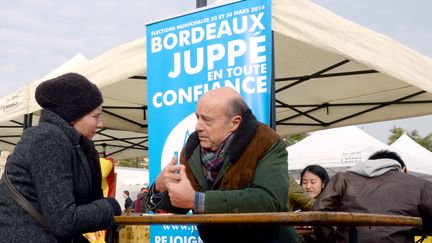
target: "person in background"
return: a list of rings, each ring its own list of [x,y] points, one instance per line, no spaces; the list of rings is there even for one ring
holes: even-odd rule
[[[329,180],[329,177],[327,172],[322,166],[318,165],[309,165],[302,170],[300,181],[301,185],[309,194],[314,199],[318,197],[323,189],[324,189]]]
[[[142,196],[141,199],[141,207],[142,213],[148,213],[148,210],[146,205],[146,201],[147,195],[149,191],[148,190],[148,184],[147,186],[142,188],[141,191]]]
[[[103,198],[101,183],[101,171],[99,161],[99,156],[91,140],[95,135],[97,129],[102,127],[101,115],[103,98],[101,93],[97,87],[82,75],[74,73],[68,73],[41,83],[36,89],[35,99],[42,108],[39,124],[24,131],[12,154],[8,158],[6,165],[7,170],[0,183],[0,234],[3,242],[87,242],[82,234],[106,229],[115,225],[113,216],[121,214],[120,206],[114,198]],[[6,188],[5,181],[6,175],[14,188],[43,216],[40,224],[32,215],[17,203]]]
[[[195,213],[241,213],[264,212],[287,212],[288,181],[287,154],[284,143],[272,129],[257,120],[239,94],[232,88],[225,87],[211,90],[201,96],[195,112],[197,118],[196,131],[190,135],[180,155],[180,164],[176,165],[177,158],[173,157],[170,163],[164,167],[149,190],[148,201],[149,210],[161,209],[174,213],[186,213],[191,210]],[[293,227],[271,224],[208,224],[198,226],[199,235],[204,242],[298,242],[298,236]]]
[[[329,180],[328,172],[321,166],[317,165],[310,165],[305,167],[301,173],[300,181],[302,189],[307,193],[311,199],[312,207],[314,202],[319,195]],[[302,231],[310,233],[302,235],[302,242],[313,243],[318,242],[314,234],[312,234],[312,226],[303,226],[299,227],[296,227],[297,230]],[[313,209],[311,207],[309,210]]]
[[[142,190],[142,188],[140,192],[138,192],[137,197],[133,203],[134,203],[134,213],[142,213],[142,211],[141,204],[143,195]]]
[[[130,210],[128,209],[132,209],[133,203],[132,199],[130,198],[130,194],[128,190],[124,190],[123,192],[123,196],[125,199],[125,201],[124,205],[125,211]]]
[[[289,202],[288,206],[288,210],[289,212],[298,211],[310,211],[312,208],[314,202],[314,198],[313,198],[308,194],[304,188],[302,188],[292,176],[289,176],[289,185],[288,202]]]
[[[308,211],[312,210],[312,207],[314,202],[314,198],[309,195],[304,188],[302,188],[292,176],[289,176],[288,208],[289,213],[290,212]],[[301,242],[314,242],[311,234],[312,230],[312,226],[296,226],[294,227],[299,233]]]
[[[371,155],[368,160],[357,163],[346,172],[337,173],[330,181],[320,196],[316,199],[313,209],[319,211],[384,214],[421,217],[423,221],[423,227],[428,233],[432,233],[432,182],[423,179],[406,173],[405,163],[397,153],[383,149]],[[413,242],[414,236],[411,231],[413,227],[407,226],[356,226],[358,242]],[[335,228],[326,226],[317,226],[315,230],[315,234],[320,242],[348,242],[349,227],[341,226]]]

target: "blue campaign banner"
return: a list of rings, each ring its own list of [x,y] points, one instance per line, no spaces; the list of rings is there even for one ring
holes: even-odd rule
[[[171,160],[172,156],[178,156],[189,135],[193,132],[196,121],[195,114],[196,103],[202,94],[212,89],[227,86],[231,87],[237,90],[249,105],[258,120],[270,124],[270,118],[272,82],[272,55],[271,4],[270,0],[247,0],[207,9],[147,25],[147,57],[148,99],[150,182],[153,182],[163,167]],[[150,227],[151,242],[200,242],[195,226],[162,225]]]

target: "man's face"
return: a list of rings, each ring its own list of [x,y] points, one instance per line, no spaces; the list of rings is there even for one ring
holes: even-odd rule
[[[200,144],[202,148],[213,151],[217,150],[218,148],[225,140],[237,127],[227,115],[226,111],[227,107],[226,102],[212,98],[208,98],[200,101],[198,103],[196,111],[197,121],[195,128],[199,136]]]

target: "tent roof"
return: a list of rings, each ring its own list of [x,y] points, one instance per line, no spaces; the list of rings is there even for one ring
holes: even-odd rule
[[[331,176],[337,172],[344,171],[355,164],[362,161],[366,160],[370,155],[379,150],[386,149],[393,151],[399,154],[406,164],[409,173],[423,178],[428,180],[432,180],[432,153],[417,143],[405,134],[389,146],[368,134],[356,126],[343,127],[317,131],[299,142],[287,148],[288,154],[288,167],[290,175],[299,178],[302,170],[307,166],[313,164],[318,164],[324,167]]]
[[[93,139],[93,141],[97,149],[100,153],[106,155],[103,157],[109,157],[113,158],[117,160],[137,157],[146,156],[148,152],[147,142],[149,137],[145,134],[127,131],[123,131],[107,129],[103,129],[98,131],[96,135]]]
[[[343,127],[323,130],[315,132],[294,145],[287,147],[288,155],[288,167],[289,171],[302,170],[308,165],[315,164],[319,164],[327,169],[336,168],[346,168],[351,166],[358,162],[365,160],[373,153],[381,149],[386,149],[388,145],[378,140],[365,132],[356,126]]]
[[[272,5],[272,14],[274,35],[276,87],[275,86],[276,129],[279,134],[286,135],[327,128],[432,114],[432,61],[385,36],[367,29],[334,14],[307,0],[273,0]],[[109,129],[131,131],[147,134],[147,122],[146,38],[141,38],[112,49],[98,57],[62,70],[81,73],[97,84],[101,89],[104,97],[103,118],[105,126]],[[43,79],[30,83],[22,96],[27,97],[25,109],[5,110],[0,109],[0,123],[13,119],[20,119],[23,114],[33,112],[37,115],[40,108],[34,100],[34,89]]]
[[[324,127],[334,127],[431,114],[432,68],[432,61],[389,38],[345,19],[309,1],[287,0],[273,0],[273,29],[275,33],[276,63],[276,98],[278,133],[287,134],[320,129]],[[416,109],[411,108],[415,105]]]
[[[412,139],[406,134],[404,134],[389,146],[389,150],[393,151],[399,154],[406,164],[408,172],[414,172],[419,175],[426,174],[432,176],[432,152],[431,152],[420,145]]]

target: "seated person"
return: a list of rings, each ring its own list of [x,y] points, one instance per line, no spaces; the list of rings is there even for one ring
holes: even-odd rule
[[[377,152],[369,157],[369,160],[357,163],[346,172],[337,173],[329,182],[319,197],[315,201],[313,210],[321,211],[383,214],[422,217],[424,229],[431,230],[432,212],[432,183],[421,178],[404,173],[406,170],[404,161],[394,152],[384,150]],[[358,242],[413,242],[413,236],[410,231],[414,227],[408,226],[357,226]],[[324,226],[316,226],[314,232],[320,242],[348,242],[348,235],[349,227],[345,226],[334,227]]]
[[[314,199],[318,197],[321,192],[325,187],[329,180],[329,177],[327,172],[322,166],[318,165],[309,165],[302,170],[300,181],[301,185],[309,194]]]
[[[308,211],[312,211],[313,204],[315,199],[310,196],[297,182],[292,176],[289,176],[289,182],[288,203],[289,201],[288,208],[288,212]],[[313,236],[311,235],[312,231],[312,226],[295,226],[295,230],[296,229],[300,236],[301,242],[313,242]]]
[[[325,187],[326,183],[330,180],[327,172],[322,166],[314,164],[316,165],[310,165],[304,168],[301,174],[300,181],[302,187],[309,195],[314,201],[319,195]],[[299,231],[297,232],[302,232],[303,236],[302,241],[309,243],[318,242],[313,234],[309,234],[312,229],[312,226],[303,226],[295,228]]]

